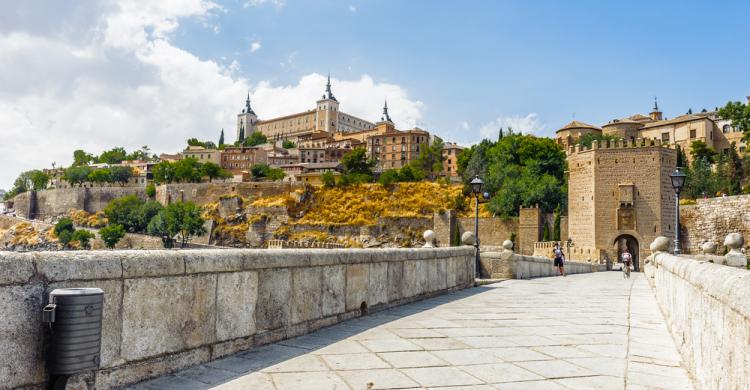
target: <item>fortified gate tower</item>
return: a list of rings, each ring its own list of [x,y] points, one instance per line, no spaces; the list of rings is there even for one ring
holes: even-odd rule
[[[628,141],[594,141],[590,149],[577,145],[568,150],[569,187],[568,192],[568,231],[573,243],[568,257],[578,260],[592,259],[617,265],[619,255],[626,247],[633,254],[636,270],[642,269],[644,259],[649,253],[649,245],[658,235],[674,239],[675,196],[669,176],[676,166],[676,151],[658,140],[635,139]]]

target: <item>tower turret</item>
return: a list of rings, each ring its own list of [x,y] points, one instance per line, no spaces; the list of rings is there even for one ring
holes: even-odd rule
[[[385,100],[383,110],[383,114],[381,118],[381,122],[382,121],[392,122],[388,112],[387,100]]]
[[[650,114],[651,119],[655,121],[658,121],[663,119],[661,110],[660,112],[659,110],[656,96],[655,95],[654,102],[654,106],[651,113]]]
[[[237,116],[237,125],[236,127],[237,141],[242,141],[250,134],[256,131],[258,118],[256,114],[251,107],[249,91],[248,90],[245,106]]]
[[[315,125],[315,130],[320,131],[333,132],[337,131],[339,104],[332,92],[331,82],[329,73],[327,80],[325,92],[321,99],[317,101]]]

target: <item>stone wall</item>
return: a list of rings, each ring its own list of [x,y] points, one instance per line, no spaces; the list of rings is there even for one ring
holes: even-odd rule
[[[56,218],[67,214],[71,209],[84,210],[90,213],[95,213],[104,209],[111,200],[130,195],[136,195],[145,199],[145,188],[141,187],[116,187],[71,188],[59,189],[51,189],[40,191],[31,191],[17,195],[14,199],[14,209],[18,215],[26,218],[39,219]]]
[[[748,301],[750,294],[750,271],[696,260],[686,257],[676,257],[664,252],[658,252],[651,257],[652,261],[646,268],[646,273],[655,289],[657,299],[666,318],[675,341],[682,356],[684,364],[701,389],[749,389],[750,385],[750,312]]]
[[[70,378],[85,388],[107,389],[135,382],[201,363],[256,346],[303,334],[360,315],[360,307],[377,310],[472,285],[474,272],[473,249],[469,247],[451,248],[328,250],[239,250],[44,252],[0,254],[0,376],[3,387],[42,387],[46,377],[43,361],[44,327],[41,322],[41,311],[50,290],[61,287],[98,287],[105,291],[101,369],[92,374]]]
[[[304,188],[303,184],[295,184],[287,182],[244,182],[240,183],[228,182],[221,182],[219,183],[176,183],[157,186],[156,191],[156,200],[165,205],[171,202],[182,201],[190,201],[200,205],[212,202],[217,202],[219,198],[234,195],[238,195],[242,197],[261,197],[281,195],[286,194],[297,189]]]
[[[705,241],[710,241],[721,247],[727,234],[737,232],[746,237],[750,237],[750,195],[709,198],[705,199],[698,199],[696,205],[684,205],[680,207],[681,212],[680,216],[682,230],[681,245],[685,253],[700,253],[700,246]],[[746,248],[750,248],[750,240],[746,244]]]
[[[516,254],[510,251],[504,251],[500,252],[481,252],[480,262],[482,277],[496,279],[520,279],[542,277],[556,276],[557,272],[553,264],[553,260],[546,257],[539,257],[522,255]],[[593,271],[591,263],[566,261],[565,263],[565,270],[567,274],[589,273]]]
[[[501,246],[504,241],[510,239],[512,235],[518,236],[518,217],[504,218],[491,217],[493,218],[479,218],[479,238],[482,246]],[[433,217],[432,226],[438,246],[450,246],[453,229],[458,228],[459,232],[459,237],[466,231],[474,232],[475,228],[475,218],[456,218],[454,210],[449,210],[445,212],[436,212]]]

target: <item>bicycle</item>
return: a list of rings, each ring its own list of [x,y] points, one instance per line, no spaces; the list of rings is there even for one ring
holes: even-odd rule
[[[630,269],[630,265],[624,261],[622,269],[623,271],[623,278],[625,279],[629,279],[630,277],[631,270]]]

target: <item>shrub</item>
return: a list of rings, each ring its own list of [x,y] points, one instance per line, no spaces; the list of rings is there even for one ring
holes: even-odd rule
[[[390,187],[399,180],[399,173],[396,169],[387,170],[380,175],[378,182],[382,185],[386,187]]]
[[[72,231],[68,230],[63,230],[58,234],[56,233],[58,240],[62,243],[64,247],[67,247],[72,239],[72,235],[73,235]]]
[[[324,172],[321,176],[321,180],[325,188],[332,188],[336,186],[335,176],[334,176],[333,172],[327,171],[329,172]]]
[[[101,238],[104,242],[107,248],[113,249],[118,242],[124,237],[125,233],[125,229],[120,225],[116,224],[112,224],[99,230],[99,234]]]
[[[154,184],[153,183],[149,183],[146,187],[146,194],[148,197],[153,199],[155,197],[156,193],[156,189]]]
[[[78,241],[83,249],[90,249],[90,240],[94,238],[94,234],[84,229],[80,229],[71,234],[71,241]]]
[[[55,235],[59,238],[61,233],[65,231],[68,231],[71,235],[75,230],[73,222],[70,218],[62,218],[56,223],[54,227],[54,231]]]

